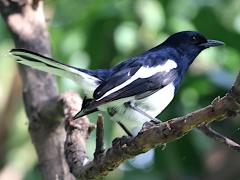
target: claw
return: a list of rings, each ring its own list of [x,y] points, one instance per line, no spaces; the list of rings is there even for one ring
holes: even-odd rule
[[[170,132],[171,128],[171,127],[168,121],[165,122],[167,127]]]
[[[143,124],[142,129],[143,130],[145,130],[151,127],[152,126],[153,126],[157,125],[161,123],[160,119],[159,121],[158,119],[157,122],[155,118],[154,120],[148,121]]]

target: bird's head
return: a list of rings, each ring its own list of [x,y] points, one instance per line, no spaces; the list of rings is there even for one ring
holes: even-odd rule
[[[207,39],[205,36],[198,32],[190,31],[184,31],[173,34],[162,44],[172,47],[176,49],[185,56],[187,56],[192,60],[203,50],[207,48],[217,46],[224,45],[224,43],[222,41]]]

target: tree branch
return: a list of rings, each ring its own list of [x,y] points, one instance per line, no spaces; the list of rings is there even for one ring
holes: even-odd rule
[[[25,108],[29,121],[29,132],[39,158],[40,170],[45,180],[59,179],[70,180],[75,179],[69,171],[68,165],[66,163],[64,155],[64,141],[66,137],[63,121],[59,121],[60,119],[59,114],[64,116],[66,118],[65,110],[70,108],[64,108],[67,107],[71,107],[71,103],[60,103],[56,100],[62,99],[58,95],[55,79],[54,77],[46,73],[31,69],[25,66],[19,65],[19,69],[23,83],[23,95]],[[28,49],[45,55],[50,56],[50,44],[43,9],[43,0],[20,0],[16,1],[10,0],[0,0],[0,12],[12,35],[16,47]],[[81,105],[81,101],[78,106],[78,109]]]
[[[97,159],[104,151],[104,126],[103,117],[102,115],[98,115],[97,125],[96,134],[96,147],[94,155],[94,159],[97,160]]]
[[[101,153],[99,157],[95,158],[87,163],[83,163],[80,158],[74,160],[80,162],[76,168],[71,161],[67,161],[73,171],[72,172],[75,176],[84,179],[95,179],[106,175],[120,165],[124,161],[137,155],[145,152],[151,149],[166,143],[168,143],[182,137],[194,128],[198,127],[202,125],[208,124],[214,121],[222,120],[235,115],[240,112],[240,106],[239,102],[240,94],[240,73],[239,73],[235,83],[230,92],[226,94],[223,98],[216,98],[210,105],[206,107],[191,113],[185,116],[172,119],[158,125],[154,125],[143,130],[139,132],[137,136],[132,138],[130,137],[124,137],[115,139],[112,144],[112,147],[107,149],[104,153]],[[76,141],[71,146],[82,147],[80,142]],[[78,134],[81,132],[75,129],[75,133]],[[76,153],[72,150],[71,153],[73,155]]]
[[[204,125],[197,128],[200,129],[203,133],[212,138],[216,141],[224,144],[228,147],[239,152],[240,152],[240,145],[232,140],[217,132],[211,128],[206,125]]]

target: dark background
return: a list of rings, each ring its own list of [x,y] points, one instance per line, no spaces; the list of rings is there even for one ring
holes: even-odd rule
[[[121,61],[144,51],[160,43],[169,35],[178,31],[187,30],[193,30],[200,31],[209,38],[221,40],[227,44],[223,47],[212,48],[201,53],[192,65],[175,99],[170,105],[159,117],[162,120],[184,115],[207,105],[217,96],[222,96],[229,90],[240,67],[240,0],[166,0],[162,1],[152,0],[91,0],[73,1],[65,0],[53,1],[47,0],[45,4],[45,11],[49,27],[53,56],[63,62],[80,67],[93,69],[102,68],[108,68]],[[213,141],[197,130],[195,130],[182,138],[169,144],[164,148],[160,147],[136,159],[126,162],[104,179],[128,180],[155,179],[187,179],[191,180],[200,179],[239,179],[240,155],[224,146]],[[21,87],[18,83],[19,79],[15,75],[17,71],[15,62],[7,56],[7,51],[13,48],[13,43],[2,19],[0,20],[0,137],[6,141],[3,152],[0,146],[0,180],[5,178],[12,179],[40,179],[38,168],[37,158],[29,137],[27,121],[21,98]],[[239,117],[226,121],[213,123],[212,127],[230,138],[240,142],[240,124]],[[110,145],[113,138],[124,135],[123,131],[105,115],[105,138],[106,146]],[[58,79],[60,92],[72,90],[81,92],[76,83],[66,79]],[[92,134],[88,142],[88,152],[91,157],[94,150],[95,134]],[[8,107],[10,94],[14,88],[16,92],[14,99],[16,108]],[[90,115],[91,122],[95,122],[97,114]],[[11,131],[7,134],[2,133],[6,128]],[[6,113],[9,117],[6,123]]]

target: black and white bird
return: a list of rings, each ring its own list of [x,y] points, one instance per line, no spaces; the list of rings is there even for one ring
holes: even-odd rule
[[[223,45],[224,43],[220,41],[208,39],[198,32],[188,31],[184,31],[173,34],[162,43],[155,47],[135,57],[133,57],[114,66],[110,69],[88,70],[67,65],[53,59],[25,49],[11,49],[10,54],[17,59],[17,62],[31,67],[36,69],[72,79],[77,82],[84,91],[86,95],[83,101],[81,110],[76,114],[74,118],[80,117],[96,111],[103,111],[108,112],[112,119],[120,124],[129,135],[135,127],[140,127],[147,121],[155,120],[155,117],[163,111],[172,100],[177,91],[186,71],[200,52],[209,47]]]

